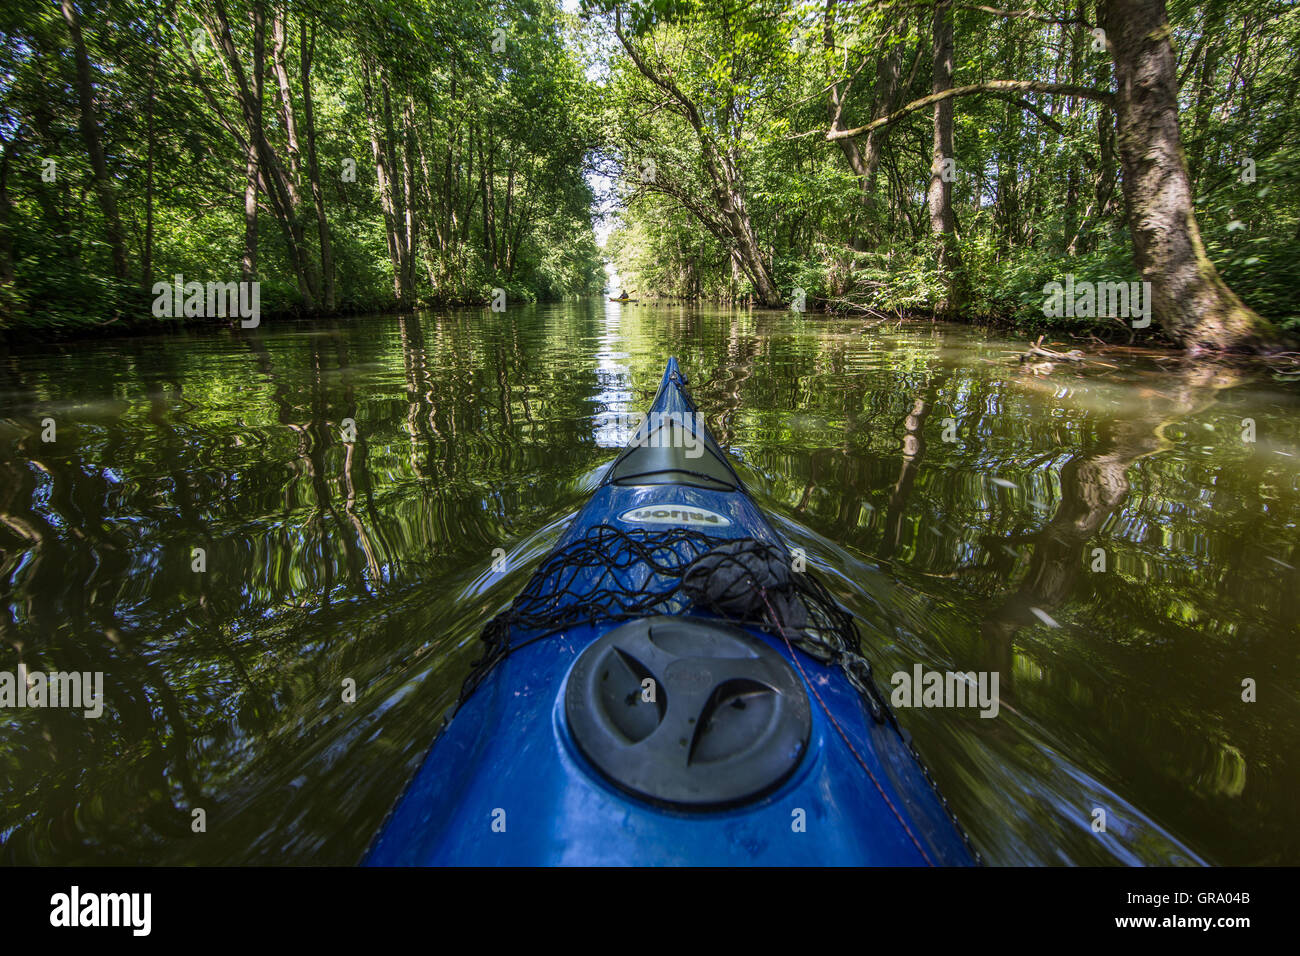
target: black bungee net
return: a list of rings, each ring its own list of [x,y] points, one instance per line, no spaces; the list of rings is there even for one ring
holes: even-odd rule
[[[752,538],[723,538],[679,527],[664,530],[622,529],[600,523],[583,536],[550,553],[509,608],[489,621],[479,637],[487,645],[483,656],[475,662],[462,690],[461,701],[468,697],[492,668],[514,650],[578,625],[693,612],[708,614],[733,624],[752,626],[782,636],[820,663],[839,667],[863,698],[876,722],[893,721],[893,715],[875,684],[869,662],[860,653],[860,637],[854,620],[810,571],[793,571],[791,554],[781,545]]]
[[[695,612],[773,633],[826,666],[838,666],[858,693],[875,721],[891,725],[900,736],[975,860],[984,861],[939,790],[932,774],[875,683],[870,663],[861,653],[860,636],[854,619],[810,570],[794,571],[790,552],[782,545],[751,538],[725,538],[679,527],[656,531],[593,525],[585,535],[550,553],[509,607],[486,623],[479,637],[486,647],[462,686],[458,709],[496,665],[514,651],[578,625]]]

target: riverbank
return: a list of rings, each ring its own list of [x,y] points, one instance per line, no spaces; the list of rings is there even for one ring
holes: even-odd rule
[[[723,308],[778,315],[785,314],[811,319],[826,318],[862,320],[862,331],[920,325],[942,324],[955,328],[965,328],[1031,342],[1043,335],[1069,341],[1072,346],[1122,347],[1228,362],[1263,362],[1292,361],[1292,356],[1300,356],[1300,337],[1296,333],[1278,332],[1284,344],[1274,353],[1224,352],[1207,353],[1184,349],[1152,321],[1135,328],[1132,321],[1115,318],[1053,317],[1021,313],[983,314],[968,318],[955,318],[922,308],[909,308],[888,312],[841,300],[808,300],[801,314],[792,309],[767,309],[742,300],[642,296],[632,307]]]
[[[391,301],[378,301],[329,310],[281,309],[263,312],[256,317],[256,322],[236,316],[213,317],[205,315],[161,318],[153,315],[146,304],[141,312],[105,321],[26,323],[0,327],[0,344],[64,343],[141,336],[166,335],[192,331],[257,328],[273,323],[345,320],[380,314],[413,314],[435,310],[481,308],[486,311],[491,310],[492,298],[471,296],[449,296],[401,309],[395,308]],[[526,295],[513,301],[529,304],[556,304],[565,300],[542,300]]]
[[[906,309],[890,314],[841,302],[838,308],[830,308],[831,303],[813,301],[802,314],[789,309],[768,309],[743,302],[708,301],[666,296],[643,296],[632,302],[611,304],[647,311],[715,308],[815,322],[821,320],[861,320],[860,333],[930,326],[972,330],[1027,343],[1045,335],[1049,346],[1152,354],[1195,361],[1208,357],[1184,351],[1155,325],[1138,331],[1117,320],[1053,320],[1029,321],[1013,315],[984,316],[968,321],[954,320],[923,309]],[[156,318],[152,314],[100,323],[49,325],[24,325],[0,329],[0,345],[27,346],[43,344],[64,346],[81,342],[155,336],[171,336],[231,329],[242,331],[288,323],[295,326],[312,322],[347,322],[377,315],[414,315],[445,310],[481,309],[485,314],[508,315],[524,307],[556,306],[562,302],[525,301],[509,304],[503,313],[491,313],[492,300],[483,298],[451,298],[443,302],[417,305],[405,310],[394,310],[390,304],[310,312],[297,309],[273,311],[259,316],[257,326],[242,326],[240,318]],[[1289,368],[1300,365],[1300,344],[1296,351],[1267,355],[1214,353],[1215,362]],[[604,303],[606,295],[577,297],[567,301]]]

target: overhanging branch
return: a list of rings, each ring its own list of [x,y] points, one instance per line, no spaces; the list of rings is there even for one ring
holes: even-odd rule
[[[952,88],[919,98],[882,117],[863,126],[850,129],[828,131],[826,139],[832,141],[864,135],[880,128],[894,124],[912,113],[949,98],[988,93],[999,94],[1031,92],[1035,93],[1069,95],[1081,97],[1110,105],[1112,101],[1112,94],[1089,87],[1067,84],[1033,81],[994,80]]]

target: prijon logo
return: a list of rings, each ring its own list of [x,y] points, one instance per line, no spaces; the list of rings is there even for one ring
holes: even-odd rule
[[[630,509],[619,516],[619,520],[628,523],[661,524],[693,527],[724,527],[732,524],[729,518],[707,509],[673,504],[661,504]]]

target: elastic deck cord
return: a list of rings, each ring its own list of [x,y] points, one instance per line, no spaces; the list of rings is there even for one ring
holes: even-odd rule
[[[910,827],[870,768],[854,746],[847,734],[823,700],[815,685],[809,678],[787,635],[786,630],[767,598],[766,588],[759,588],[758,592],[777,626],[790,655],[806,685],[812,692],[830,722],[873,784],[928,866],[933,867],[933,862]]]

